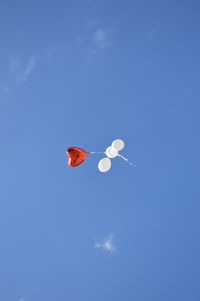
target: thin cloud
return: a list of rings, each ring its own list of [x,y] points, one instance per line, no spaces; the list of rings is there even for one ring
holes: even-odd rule
[[[93,33],[92,38],[92,42],[96,48],[102,50],[106,48],[111,45],[111,41],[110,41],[108,32],[106,30],[99,28]]]
[[[113,44],[112,41],[112,33],[110,29],[103,26],[101,24],[100,20],[99,20],[94,17],[90,17],[85,20],[85,25],[83,28],[82,34],[78,35],[74,40],[74,42],[80,52],[81,53],[85,53],[87,59],[88,58],[89,59],[93,57],[93,56],[103,52]]]
[[[109,234],[108,237],[105,238],[101,241],[96,241],[95,244],[95,249],[101,249],[106,252],[112,252],[116,250],[116,247],[114,245],[114,239],[113,234]]]
[[[0,94],[7,94],[14,88],[26,82],[30,77],[35,68],[36,62],[36,58],[35,56],[31,56],[25,63],[20,57],[13,57],[9,59],[6,65],[5,63],[2,79],[0,83]]]
[[[30,76],[33,71],[35,67],[36,62],[36,58],[33,56],[31,56],[26,63],[23,63],[21,59],[19,57],[15,57],[10,59],[9,69],[10,77],[12,77],[13,81],[18,82],[26,82]]]
[[[95,28],[97,29],[93,30],[89,36],[89,38],[87,44],[85,42],[86,48],[86,57],[90,60],[93,56],[103,52],[107,50],[106,49],[112,45],[111,38],[110,34],[109,34],[108,30],[107,30],[100,28]]]
[[[32,56],[25,65],[24,67],[22,64],[19,65],[20,69],[18,75],[17,73],[16,82],[26,82],[29,78],[35,67],[36,62],[36,58],[33,56]]]

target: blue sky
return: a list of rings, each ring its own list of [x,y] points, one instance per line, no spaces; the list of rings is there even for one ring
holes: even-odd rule
[[[0,0],[0,139],[1,143],[0,194],[0,301],[52,301],[59,300],[82,301],[134,301],[189,301],[200,301],[200,248],[199,189],[200,147],[199,139],[200,51],[200,1],[104,1],[96,0],[20,1]],[[100,173],[96,167],[102,155],[89,155],[86,161],[76,169],[68,167],[65,151],[68,146],[79,146],[88,151],[104,151],[116,137],[123,139],[127,145],[121,153],[137,165],[134,169],[119,158],[113,159],[112,169],[106,174]]]

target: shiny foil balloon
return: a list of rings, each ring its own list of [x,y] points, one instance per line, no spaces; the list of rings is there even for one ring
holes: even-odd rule
[[[69,147],[66,152],[66,153],[68,156],[68,165],[71,167],[75,167],[79,165],[86,159],[88,152],[87,152],[80,148],[76,147]]]

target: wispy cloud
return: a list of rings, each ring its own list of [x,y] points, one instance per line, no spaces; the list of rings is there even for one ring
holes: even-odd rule
[[[86,19],[85,24],[83,27],[82,33],[75,38],[75,43],[80,51],[83,53],[85,52],[87,58],[89,58],[93,57],[93,55],[104,52],[107,49],[111,46],[112,46],[113,42],[112,43],[113,37],[112,32],[110,28],[106,27],[101,24],[100,20],[94,17],[90,17]]]
[[[92,42],[96,48],[102,50],[111,45],[111,41],[109,37],[108,31],[105,30],[101,28],[99,28],[93,33],[92,38]]]
[[[10,72],[13,77],[14,77],[15,82],[21,83],[26,82],[29,78],[35,67],[36,62],[36,58],[33,56],[31,56],[26,63],[23,63],[19,57],[13,58],[10,61]]]
[[[26,82],[27,82],[35,68],[36,62],[36,58],[35,56],[31,56],[25,61],[19,57],[13,57],[9,59],[4,67],[4,72],[0,82],[0,92],[1,94],[5,94],[9,93],[12,89]]]
[[[21,76],[21,81],[25,82],[26,81],[27,81],[30,75],[33,71],[35,67],[36,62],[36,58],[35,57],[31,57],[25,67],[24,71]]]
[[[112,252],[116,250],[116,247],[114,245],[114,238],[113,234],[110,234],[102,240],[101,241],[97,241],[95,242],[95,246],[94,246],[95,248],[102,249],[104,251],[108,252]]]

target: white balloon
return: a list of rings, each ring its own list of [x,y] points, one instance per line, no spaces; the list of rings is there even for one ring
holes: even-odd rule
[[[106,149],[105,154],[108,155],[106,156],[110,158],[114,158],[118,155],[118,151],[114,148],[111,146],[110,146]]]
[[[98,169],[102,172],[107,172],[111,167],[111,161],[110,159],[106,157],[106,158],[101,159],[98,164]]]
[[[123,149],[125,144],[124,145],[124,141],[120,139],[117,139],[113,141],[112,144],[112,148],[117,149],[115,150],[119,151]]]

